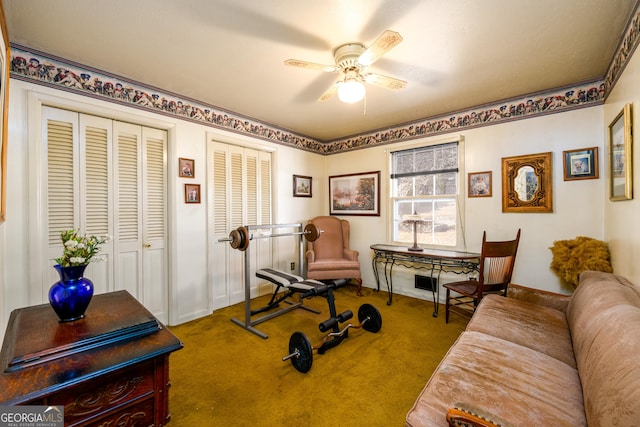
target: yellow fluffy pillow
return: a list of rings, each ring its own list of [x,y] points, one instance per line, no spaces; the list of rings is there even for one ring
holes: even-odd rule
[[[555,241],[551,249],[553,257],[550,267],[559,277],[562,283],[572,285],[574,288],[578,286],[580,273],[586,270],[593,270],[607,272],[612,272],[608,243],[588,237],[580,236],[572,240],[563,240]]]

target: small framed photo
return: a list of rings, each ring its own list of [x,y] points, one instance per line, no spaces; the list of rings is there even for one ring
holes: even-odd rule
[[[595,179],[599,178],[598,169],[598,147],[580,149],[563,151],[564,181],[590,179]]]
[[[195,160],[191,159],[183,158],[179,158],[179,177],[194,178],[195,174],[194,165]]]
[[[293,175],[293,197],[312,197],[312,177],[309,176]]]
[[[185,203],[201,203],[200,184],[185,184]]]
[[[492,197],[492,171],[486,171],[482,172],[476,172],[468,174],[468,197]]]

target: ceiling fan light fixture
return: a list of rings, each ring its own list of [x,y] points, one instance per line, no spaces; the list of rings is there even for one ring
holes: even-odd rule
[[[363,83],[355,80],[347,80],[339,85],[338,90],[338,97],[342,102],[347,103],[355,103],[360,101],[364,98],[366,90]]]

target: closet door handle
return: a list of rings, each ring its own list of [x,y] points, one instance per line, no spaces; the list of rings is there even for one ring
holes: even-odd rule
[[[149,243],[145,243],[147,242],[143,243],[143,247],[146,248],[150,248],[151,246],[151,244]]]

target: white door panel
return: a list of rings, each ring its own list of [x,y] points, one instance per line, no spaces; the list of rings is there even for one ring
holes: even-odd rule
[[[167,192],[166,177],[166,158],[167,132],[143,127],[142,133],[143,173],[142,206],[143,240],[142,251],[144,271],[143,278],[143,292],[142,303],[163,322],[168,322],[168,278],[167,269],[168,259],[166,250],[167,246],[166,196]]]

